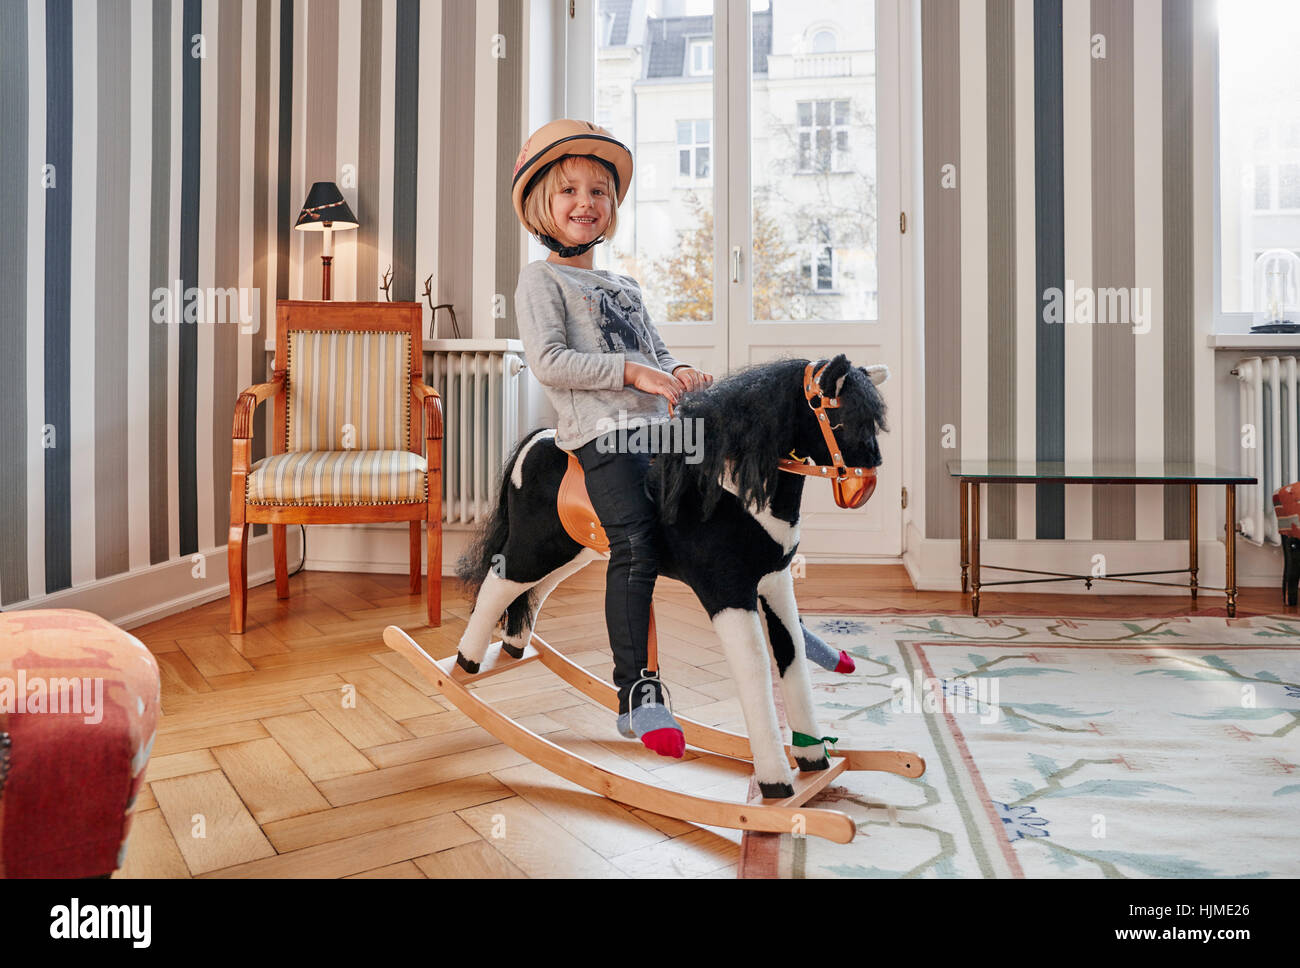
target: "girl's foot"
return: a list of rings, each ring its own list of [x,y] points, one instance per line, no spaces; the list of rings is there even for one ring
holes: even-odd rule
[[[680,725],[674,718],[666,705],[654,701],[630,708],[629,712],[620,714],[617,723],[619,732],[629,738],[640,738],[644,746],[663,756],[682,758],[685,750],[684,734]]]

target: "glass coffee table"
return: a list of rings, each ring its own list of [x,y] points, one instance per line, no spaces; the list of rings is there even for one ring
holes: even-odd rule
[[[979,615],[980,589],[985,586],[1080,580],[1090,589],[1094,581],[1116,581],[1188,588],[1194,601],[1201,590],[1225,592],[1228,617],[1235,617],[1237,593],[1235,575],[1235,487],[1239,484],[1255,484],[1258,479],[1206,464],[1183,461],[1147,462],[1049,462],[965,459],[948,461],[949,475],[960,479],[961,581],[963,595],[970,590],[972,615]],[[989,483],[1107,485],[1112,484],[1187,485],[1189,492],[1189,518],[1188,567],[1184,569],[1123,573],[1099,576],[1036,570],[980,563],[980,485]],[[1197,577],[1197,486],[1218,485],[1226,487],[1226,588],[1199,585]],[[981,568],[1051,577],[982,582]],[[1135,577],[1186,573],[1191,580],[1186,584]]]

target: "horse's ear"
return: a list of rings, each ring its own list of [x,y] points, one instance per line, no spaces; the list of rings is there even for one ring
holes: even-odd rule
[[[890,376],[890,372],[887,365],[883,364],[876,364],[865,367],[858,367],[868,378],[874,385],[879,386],[888,380]]]
[[[832,398],[838,398],[844,380],[852,365],[844,354],[839,354],[828,363],[822,373],[818,382],[824,396]]]

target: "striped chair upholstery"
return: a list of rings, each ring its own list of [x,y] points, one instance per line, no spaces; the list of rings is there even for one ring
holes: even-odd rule
[[[411,336],[405,332],[292,330],[288,333],[286,451],[399,451],[409,449],[411,378]]]
[[[400,450],[318,450],[286,453],[265,458],[256,463],[247,479],[246,500],[249,505],[318,505],[327,506],[422,503],[426,500],[426,460],[422,455]]]

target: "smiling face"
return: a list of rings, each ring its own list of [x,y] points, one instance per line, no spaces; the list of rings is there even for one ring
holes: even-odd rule
[[[555,237],[564,244],[580,245],[598,238],[609,229],[614,206],[612,177],[598,163],[573,157],[556,166],[559,171],[558,183],[550,197],[550,214],[558,233]]]

